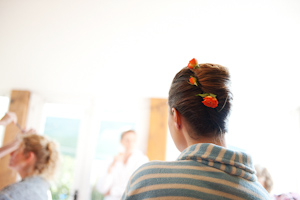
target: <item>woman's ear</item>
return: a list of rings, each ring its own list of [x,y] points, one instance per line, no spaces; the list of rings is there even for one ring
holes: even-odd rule
[[[181,127],[182,123],[181,114],[174,108],[172,108],[172,115],[174,122],[175,126],[177,129],[181,129],[182,125]]]
[[[36,158],[35,154],[31,151],[29,152],[28,152],[25,160],[27,163],[31,163],[35,162],[35,158]]]

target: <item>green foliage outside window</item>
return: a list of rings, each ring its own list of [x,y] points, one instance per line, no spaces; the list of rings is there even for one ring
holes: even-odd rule
[[[62,161],[58,175],[55,180],[55,181],[51,186],[50,190],[52,195],[52,199],[55,200],[74,199],[72,198],[68,198],[74,194],[71,194],[70,187],[72,185],[73,181],[74,172],[75,158],[68,155],[61,155],[62,158],[61,159]]]
[[[58,171],[57,176],[52,184],[50,189],[52,194],[52,200],[63,200],[65,199],[72,200],[74,194],[71,194],[70,188],[73,184],[74,171],[75,163],[76,151],[78,138],[78,134],[80,125],[80,119],[73,119],[53,117],[47,117],[45,127],[45,135],[54,140],[59,146],[61,161]]]

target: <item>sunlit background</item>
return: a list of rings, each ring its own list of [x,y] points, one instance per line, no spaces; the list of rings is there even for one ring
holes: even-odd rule
[[[145,152],[149,98],[167,98],[169,86],[174,75],[194,56],[200,63],[208,62],[221,64],[229,68],[232,78],[232,90],[234,97],[233,108],[229,123],[229,132],[227,136],[227,145],[250,153],[256,163],[266,166],[270,171],[274,180],[273,193],[300,191],[299,155],[300,127],[299,111],[300,103],[300,49],[300,0],[254,0],[250,1],[232,0],[103,0],[62,0],[40,1],[30,0],[24,1],[0,0],[0,70],[1,78],[0,91],[2,107],[0,111],[4,113],[9,101],[7,97],[12,89],[28,90],[33,93],[35,113],[31,119],[31,126],[46,134],[54,128],[51,124],[57,125],[56,120],[61,117],[65,120],[59,129],[66,131],[67,125],[78,128],[72,132],[75,142],[62,148],[64,154],[73,158],[75,175],[72,180],[72,188],[82,188],[81,197],[86,200],[90,193],[89,188],[85,188],[84,183],[96,181],[90,177],[101,173],[97,167],[102,164],[92,159],[103,159],[113,155],[103,151],[98,139],[103,137],[109,140],[118,140],[118,136],[110,137],[111,132],[121,132],[124,127],[135,128],[140,134],[140,148]],[[179,153],[168,139],[167,160],[176,159]],[[101,127],[114,127],[104,131]],[[53,135],[49,135],[59,140],[58,136]],[[109,124],[115,121],[115,127]]]

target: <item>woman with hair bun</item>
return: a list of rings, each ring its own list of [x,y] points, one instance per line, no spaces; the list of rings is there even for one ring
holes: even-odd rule
[[[49,185],[48,181],[53,177],[57,166],[59,153],[54,142],[41,135],[33,134],[25,134],[21,136],[19,146],[16,150],[12,152],[9,164],[10,167],[18,172],[22,179],[21,181],[8,186],[4,188],[0,191],[0,200],[47,200],[48,198]]]
[[[203,64],[198,64],[196,60],[192,59],[189,64],[176,74],[170,87],[168,100],[169,112],[168,126],[173,140],[177,148],[181,153],[177,160],[172,162],[153,161],[143,165],[132,174],[122,198],[130,200],[143,199],[177,200],[208,199],[216,200],[221,199],[271,199],[266,191],[257,181],[252,161],[250,156],[242,152],[237,152],[226,148],[225,134],[227,131],[226,123],[230,112],[232,96],[229,88],[230,76],[227,68],[220,65],[207,63]]]

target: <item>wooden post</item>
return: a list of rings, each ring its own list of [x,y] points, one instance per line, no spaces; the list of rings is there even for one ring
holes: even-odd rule
[[[19,91],[13,90],[11,93],[10,103],[9,107],[9,111],[14,112],[16,113],[18,120],[18,124],[23,128],[25,128],[27,118],[29,101],[30,97],[30,92],[28,91]],[[9,163],[10,156],[6,154],[6,156],[0,159],[0,189],[15,182],[17,177],[17,176],[16,172],[8,167]],[[4,136],[3,141],[3,145],[4,145],[14,140],[16,136],[20,131],[15,125],[11,123],[6,127]]]
[[[147,155],[149,159],[150,160],[165,160],[166,156],[167,135],[168,113],[168,109],[167,100],[165,99],[154,99],[154,98],[150,100],[150,104],[151,108],[150,113],[149,131],[148,140]]]

